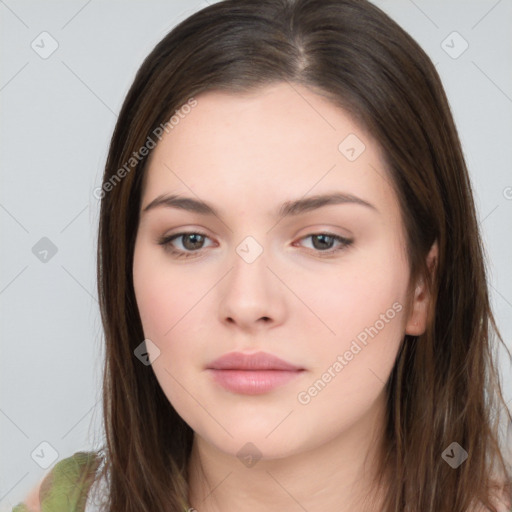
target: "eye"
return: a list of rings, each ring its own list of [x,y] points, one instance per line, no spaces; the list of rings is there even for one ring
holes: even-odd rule
[[[321,253],[320,256],[329,256],[345,249],[353,243],[353,239],[348,239],[339,235],[328,233],[313,233],[301,238],[301,240],[311,239],[314,252]],[[333,248],[334,242],[338,242],[338,246]]]
[[[209,238],[206,234],[199,232],[182,232],[168,236],[161,237],[158,241],[158,244],[163,246],[163,248],[176,258],[187,258],[199,255],[201,249],[205,248],[204,243]],[[339,235],[328,233],[316,233],[305,236],[299,240],[311,239],[312,243],[312,250],[320,256],[324,257],[328,257],[345,249],[353,243],[353,239],[348,239]],[[180,241],[181,249],[175,246],[176,241]],[[339,245],[333,247],[336,242]]]
[[[186,258],[195,256],[204,246],[204,241],[209,238],[204,233],[198,232],[183,232],[163,237],[158,240],[158,244],[163,246],[165,250],[170,252],[174,256],[178,258]],[[175,240],[180,240],[182,248],[177,248],[173,245]]]

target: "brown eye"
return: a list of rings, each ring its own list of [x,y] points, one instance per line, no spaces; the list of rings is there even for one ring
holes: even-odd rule
[[[311,237],[313,244],[313,246],[317,249],[321,250],[328,249],[332,248],[332,243],[335,242],[335,237],[334,237],[330,235],[322,234],[318,234],[316,235],[312,235]]]
[[[182,240],[182,245],[188,250],[193,250],[200,249],[204,241],[204,236],[200,234],[196,233],[192,233],[188,234],[179,235]]]
[[[183,232],[161,238],[158,242],[158,244],[163,246],[165,250],[169,251],[172,254],[177,257],[185,257],[196,256],[195,253],[199,253],[204,247],[205,240],[209,238],[205,234],[197,232]],[[175,241],[179,241],[181,243],[181,247],[175,247]]]
[[[346,248],[352,244],[353,240],[338,235],[327,233],[315,233],[302,238],[301,240],[311,239],[312,243],[312,247],[316,252],[323,253],[327,255],[333,254]],[[333,248],[333,245],[337,242],[338,246]]]

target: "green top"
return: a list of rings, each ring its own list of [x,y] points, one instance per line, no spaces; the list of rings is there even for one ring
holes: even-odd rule
[[[86,504],[88,491],[95,479],[96,471],[102,461],[96,452],[77,452],[71,456],[58,462],[44,479],[41,484],[39,495],[41,512],[84,512]],[[31,512],[25,503],[18,503],[11,512]]]
[[[71,456],[60,461],[55,465],[47,476],[42,481],[39,492],[41,512],[85,512],[88,493],[95,480],[96,473],[102,461],[97,452],[77,452]],[[13,507],[12,512],[31,512],[27,505],[22,502]],[[183,512],[187,512],[192,509],[185,508]]]

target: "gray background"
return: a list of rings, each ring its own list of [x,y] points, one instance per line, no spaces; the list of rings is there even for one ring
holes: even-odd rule
[[[1,325],[0,482],[0,512],[9,511],[48,472],[55,449],[55,461],[97,446],[101,441],[101,379],[103,347],[95,284],[95,253],[99,203],[92,192],[100,183],[108,145],[119,108],[138,67],[152,48],[176,23],[207,4],[203,1],[71,1],[51,2],[0,0],[0,54],[1,148],[0,221],[2,230],[0,288]],[[374,2],[382,8],[419,42],[435,63],[443,81],[460,134],[474,186],[479,218],[487,251],[493,305],[499,327],[508,346],[512,348],[512,76],[512,0],[435,1],[419,0],[381,0]],[[512,406],[512,370],[502,356],[502,369],[506,398]],[[53,256],[47,245],[46,236],[58,250]],[[59,47],[48,57],[53,44]]]

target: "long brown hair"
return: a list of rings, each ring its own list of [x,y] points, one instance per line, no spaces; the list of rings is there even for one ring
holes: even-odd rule
[[[142,180],[148,157],[138,153],[180,107],[205,90],[224,90],[235,94],[278,82],[305,85],[352,115],[381,145],[400,204],[406,229],[411,280],[424,275],[434,296],[426,332],[420,336],[405,336],[386,387],[388,395],[386,450],[379,466],[380,481],[392,473],[383,511],[466,512],[480,502],[493,512],[493,484],[510,493],[512,486],[511,470],[500,446],[500,416],[505,409],[507,422],[512,420],[504,400],[492,344],[494,339],[503,344],[490,309],[484,258],[468,173],[449,105],[436,69],[419,45],[381,10],[365,0],[224,0],[197,12],[176,26],[144,60],[126,97],[113,134],[104,173],[98,241],[98,291],[106,344],[103,395],[105,430],[105,462],[103,475],[108,477],[108,510],[127,512],[182,511],[187,505],[187,464],[194,433],[168,402],[150,366],[142,365],[133,352],[145,338],[135,300],[132,276],[134,245],[137,232]],[[469,454],[467,460],[454,470],[441,455],[455,441]],[[424,263],[429,249],[436,240],[440,249],[435,272],[430,274]]]

